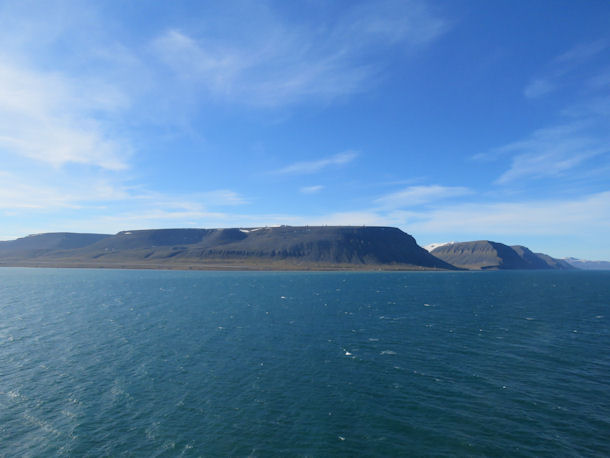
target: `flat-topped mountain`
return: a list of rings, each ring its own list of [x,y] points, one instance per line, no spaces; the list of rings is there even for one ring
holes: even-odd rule
[[[225,268],[284,269],[456,269],[453,266],[433,256],[417,244],[414,238],[399,229],[390,227],[316,226],[295,227],[282,225],[281,227],[210,229],[166,229],[123,231],[114,235],[92,234],[41,234],[1,243],[0,248],[0,265],[17,265],[79,267],[176,268],[190,269]]]
[[[574,267],[562,260],[556,259],[541,253],[534,253],[526,247],[518,245],[514,246],[509,246],[496,242],[484,240],[480,241],[464,242],[445,244],[432,250],[431,254],[455,266],[466,269],[479,270],[532,269],[574,269]]]

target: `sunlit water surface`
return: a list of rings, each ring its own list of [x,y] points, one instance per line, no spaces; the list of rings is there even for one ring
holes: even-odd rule
[[[610,455],[610,272],[319,273],[190,272],[0,268],[0,456],[68,456],[287,456],[504,455],[589,456]]]

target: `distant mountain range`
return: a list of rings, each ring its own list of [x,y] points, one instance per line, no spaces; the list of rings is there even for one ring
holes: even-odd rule
[[[521,269],[575,269],[575,267],[563,260],[553,258],[545,254],[535,253],[523,246],[509,246],[496,242],[484,240],[480,241],[438,244],[429,252],[434,256],[457,267],[472,270],[498,270]]]
[[[573,258],[557,259],[541,253],[535,253],[523,246],[508,246],[498,242],[486,241],[438,243],[421,248],[413,237],[397,228],[387,227],[341,226],[282,226],[278,227],[208,229],[161,229],[124,231],[114,234],[48,233],[32,235],[11,241],[0,241],[0,266],[68,267],[189,269],[322,270],[454,270],[459,269],[480,270],[529,269],[597,269],[610,268],[610,263],[585,261]]]
[[[281,226],[277,227],[213,229],[170,229],[123,231],[115,235],[97,234],[51,233],[33,235],[12,241],[0,242],[0,265],[21,266],[152,268],[202,269],[334,269],[367,270],[378,269],[393,270],[456,269],[453,266],[433,256],[418,245],[413,237],[396,228],[384,227],[321,226],[301,227]]]
[[[588,270],[610,270],[610,262],[606,261],[595,261],[579,259],[571,257],[562,259],[567,262],[573,266],[579,269]]]

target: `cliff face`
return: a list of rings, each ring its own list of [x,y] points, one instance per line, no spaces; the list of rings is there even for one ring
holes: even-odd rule
[[[97,236],[88,238],[88,243],[81,239],[84,234],[73,234],[75,247],[67,243],[28,250],[11,250],[11,246],[23,245],[23,240],[49,237],[49,233],[4,243],[4,252],[0,247],[0,261],[7,265],[21,265],[26,259],[32,264],[49,264],[99,266],[119,266],[191,267],[196,268],[204,264],[227,263],[232,266],[252,266],[256,268],[292,267],[299,268],[334,267],[402,267],[442,269],[454,269],[454,267],[435,257],[419,246],[411,236],[396,228],[386,227],[353,227],[349,226],[323,227],[299,227],[284,226],[271,228],[187,229],[171,229],[124,231],[112,236]]]
[[[475,241],[470,242],[453,243],[441,246],[431,251],[434,256],[458,267],[476,270],[500,270],[523,269],[570,269],[569,264],[541,253],[534,253],[525,246],[508,246],[500,243],[489,241]]]
[[[535,253],[535,255],[542,259],[553,269],[566,270],[578,270],[579,268],[573,265],[562,259],[553,258],[550,256],[543,253]]]

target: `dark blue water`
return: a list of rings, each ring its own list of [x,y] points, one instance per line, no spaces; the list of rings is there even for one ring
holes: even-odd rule
[[[610,455],[610,272],[316,273],[259,273],[185,272],[0,268],[0,455],[35,456],[67,455],[72,456],[373,456],[424,455],[591,456]]]

